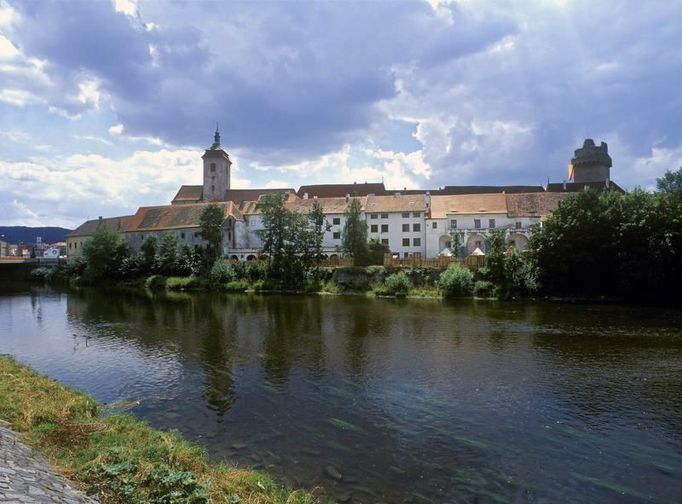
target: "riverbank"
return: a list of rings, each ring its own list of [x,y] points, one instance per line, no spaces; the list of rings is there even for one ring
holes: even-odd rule
[[[176,432],[164,432],[153,429],[131,415],[117,412],[116,408],[102,406],[86,394],[73,390],[35,372],[7,356],[0,356],[0,419],[7,421],[23,442],[35,449],[63,474],[103,503],[143,502],[172,504],[187,503],[198,504],[211,502],[232,504],[240,502],[257,504],[280,503],[312,503],[317,501],[309,492],[287,490],[277,486],[270,477],[262,473],[209,462],[204,450],[186,441]]]

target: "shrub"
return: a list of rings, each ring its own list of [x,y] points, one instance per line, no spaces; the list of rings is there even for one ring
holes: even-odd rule
[[[222,260],[217,260],[214,264],[209,274],[209,280],[212,285],[215,286],[223,285],[236,279],[236,274],[232,265]]]
[[[130,278],[140,276],[144,271],[146,269],[144,265],[144,259],[142,254],[137,253],[123,259],[120,266],[118,270],[119,276],[126,278]]]
[[[474,296],[484,298],[494,297],[495,287],[493,283],[485,280],[479,280],[474,283],[473,292]]]
[[[169,290],[186,290],[198,287],[200,283],[197,277],[193,276],[185,277],[167,277],[165,284],[165,288]]]
[[[161,275],[152,275],[146,279],[145,283],[145,287],[150,290],[161,290],[165,289],[166,282],[166,278]]]
[[[391,294],[400,297],[406,296],[409,292],[412,286],[412,285],[408,277],[403,271],[389,275],[386,279],[385,284],[386,290]]]
[[[31,280],[48,281],[52,280],[56,272],[56,268],[50,267],[40,267],[33,269],[30,273]]]
[[[473,274],[470,270],[455,263],[451,263],[445,271],[440,276],[439,285],[443,293],[443,296],[447,298],[452,297],[470,296],[473,285]]]
[[[226,283],[222,288],[227,292],[242,293],[246,291],[249,287],[249,285],[246,281],[242,280],[236,280]]]

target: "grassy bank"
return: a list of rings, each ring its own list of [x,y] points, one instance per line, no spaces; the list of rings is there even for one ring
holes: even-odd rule
[[[183,439],[179,433],[158,431],[128,414],[114,414],[83,393],[75,391],[37,373],[5,356],[0,356],[0,418],[8,421],[24,442],[36,449],[64,474],[105,503],[198,504],[211,502],[220,503],[311,503],[317,501],[311,494],[301,491],[293,492],[277,487],[269,477],[261,473],[209,462],[203,450]]]

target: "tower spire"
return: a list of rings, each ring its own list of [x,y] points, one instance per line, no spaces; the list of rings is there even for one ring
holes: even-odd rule
[[[216,129],[214,137],[214,142],[211,148],[212,149],[216,149],[220,148],[220,139],[219,124],[220,123],[216,122]]]

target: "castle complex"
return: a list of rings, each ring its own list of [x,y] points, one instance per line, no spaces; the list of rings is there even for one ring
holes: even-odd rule
[[[223,256],[235,260],[252,260],[258,258],[262,245],[258,230],[264,229],[258,203],[265,194],[283,193],[287,194],[286,206],[292,211],[308,213],[316,200],[321,206],[327,219],[322,248],[327,258],[340,257],[341,237],[344,225],[344,214],[352,198],[360,199],[370,239],[376,239],[388,246],[394,256],[406,259],[418,254],[429,259],[441,255],[465,255],[486,253],[486,236],[492,228],[505,228],[508,243],[522,250],[527,248],[530,227],[543,221],[566,195],[589,187],[622,190],[610,180],[611,159],[605,142],[598,146],[590,139],[586,139],[582,147],[577,149],[569,167],[569,182],[549,183],[545,186],[452,186],[431,190],[389,190],[381,183],[328,184],[303,186],[297,191],[292,188],[264,189],[231,189],[231,163],[228,153],[221,148],[220,133],[216,130],[213,145],[203,153],[203,185],[182,185],[169,205],[141,207],[132,215],[87,221],[67,236],[67,254],[70,259],[79,256],[85,241],[100,226],[123,233],[130,246],[137,251],[147,236],[175,234],[179,245],[206,245],[200,236],[200,215],[208,204],[217,204],[223,211]],[[451,250],[452,233],[459,233],[460,250]]]

